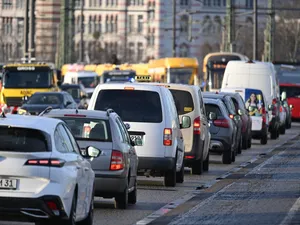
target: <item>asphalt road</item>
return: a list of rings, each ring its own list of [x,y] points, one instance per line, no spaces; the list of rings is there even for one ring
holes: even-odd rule
[[[220,198],[212,198],[210,202],[197,207],[204,197],[196,199],[198,194],[208,190],[212,190],[216,187],[220,186],[223,181],[226,185],[229,179],[221,179],[248,165],[256,160],[260,160],[266,154],[286,141],[296,136],[300,131],[300,124],[293,123],[292,129],[286,131],[286,135],[280,135],[280,138],[276,140],[269,140],[267,145],[263,146],[259,144],[259,141],[253,141],[251,149],[243,150],[242,154],[236,157],[236,162],[229,165],[222,165],[220,155],[212,155],[210,158],[210,170],[202,175],[190,175],[188,169],[186,170],[185,181],[183,184],[179,184],[174,188],[164,188],[162,178],[153,178],[139,177],[138,182],[138,201],[136,205],[130,205],[128,209],[124,210],[120,210],[114,209],[114,205],[112,200],[97,198],[95,203],[94,222],[95,225],[105,224],[106,225],[122,225],[145,224],[154,220],[153,224],[158,224],[161,219],[161,224],[166,224],[170,222],[174,224],[188,224],[187,221],[191,224],[210,224],[214,225],[223,224],[232,224],[228,219],[231,216],[239,220],[245,215],[243,222],[253,217],[255,209],[255,201],[253,203],[253,208],[249,209],[242,205],[243,201],[247,203],[250,197],[241,200],[240,194],[236,195],[230,193],[220,194]],[[243,193],[262,188],[264,184],[254,179],[248,179],[244,178],[239,184],[235,184],[233,190]],[[281,207],[279,199],[275,196],[274,204],[277,210]],[[16,223],[0,222],[0,224],[7,225],[22,225],[31,223]],[[271,179],[264,191],[271,190],[272,183],[276,179]],[[295,191],[297,187],[300,193],[299,184],[293,183],[290,188]],[[294,203],[292,199],[284,206],[286,210]],[[272,166],[264,174],[276,169],[276,163]],[[205,210],[205,216],[201,217],[197,216],[201,210]],[[281,180],[280,187],[283,191],[285,188],[284,184],[285,180]],[[215,213],[213,219],[210,220],[211,214],[210,214],[212,208]],[[260,200],[260,195],[255,195],[252,200]],[[272,203],[272,192],[268,200]],[[287,189],[285,194],[288,195],[291,190]],[[298,159],[290,163],[296,164]],[[222,222],[223,215],[227,219]],[[262,211],[260,216],[264,216],[264,211]],[[257,204],[264,204],[263,200]],[[186,216],[190,217],[191,219],[186,220]],[[195,201],[191,198],[196,196]],[[253,168],[250,165],[250,172]],[[279,220],[285,215],[281,215]],[[255,225],[261,223],[251,223]],[[236,203],[231,206],[232,202]],[[194,211],[189,212],[192,208]],[[204,188],[212,186],[208,189]],[[179,205],[176,209],[172,209]],[[234,211],[230,215],[231,210]],[[285,171],[288,172],[288,167]]]

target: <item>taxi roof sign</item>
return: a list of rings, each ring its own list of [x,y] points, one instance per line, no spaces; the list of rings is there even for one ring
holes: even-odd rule
[[[134,90],[136,88],[132,87],[124,87],[124,90]]]

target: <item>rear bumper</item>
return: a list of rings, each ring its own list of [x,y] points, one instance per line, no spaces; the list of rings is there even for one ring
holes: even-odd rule
[[[210,148],[209,148],[211,152],[222,152],[231,151],[231,147],[232,145],[231,141],[229,137],[222,137],[224,138],[218,137],[212,137],[211,140],[210,144]]]
[[[95,196],[102,197],[110,197],[110,198],[114,197],[119,193],[123,192],[125,190],[127,183],[127,177],[116,177],[112,176],[108,177],[104,177],[97,175],[96,174],[95,181]]]
[[[193,162],[201,158],[203,155],[204,141],[201,140],[200,135],[194,135],[193,138],[193,143],[192,147],[189,152],[185,151],[184,156],[184,161],[185,165],[188,165]]]
[[[253,140],[254,139],[261,139],[264,135],[268,135],[268,129],[265,125],[261,130],[253,131],[251,132]]]
[[[175,162],[175,158],[163,158],[145,157],[139,157],[138,170],[148,170],[165,171],[170,170],[174,168]]]
[[[67,215],[63,209],[63,206],[61,200],[58,196],[45,196],[38,198],[20,198],[0,197],[0,220],[11,221],[29,222],[33,222],[47,220],[52,220],[54,221],[58,219],[66,219]],[[48,208],[46,201],[55,202],[59,210],[54,212]]]

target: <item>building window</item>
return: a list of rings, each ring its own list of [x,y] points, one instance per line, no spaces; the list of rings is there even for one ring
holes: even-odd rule
[[[187,15],[183,15],[180,20],[180,32],[184,34],[187,34],[188,33],[189,21],[189,17]]]
[[[143,57],[143,43],[138,43],[137,56],[137,61],[142,61]]]
[[[92,18],[93,17],[89,16],[88,25],[88,33],[92,33]]]
[[[106,16],[105,23],[105,32],[108,33],[109,31],[110,26],[109,25],[109,18],[110,17]]]
[[[24,32],[24,19],[22,18],[18,18],[17,21],[17,34],[18,36],[22,36]]]
[[[180,46],[180,50],[179,55],[181,57],[188,57],[189,55],[189,47],[185,44],[184,44]]]
[[[98,19],[98,26],[96,27],[99,27],[95,29],[100,33],[102,32],[102,23],[101,16],[99,16]]]
[[[148,2],[148,20],[153,20],[155,17],[155,2]]]
[[[129,33],[132,33],[133,32],[134,20],[134,15],[129,15],[129,19],[128,22],[129,24],[128,25]]]
[[[118,31],[118,16],[115,16],[115,33],[119,32]]]
[[[111,33],[115,32],[115,25],[114,27],[115,23],[114,18],[111,14],[110,21],[110,28],[111,26],[110,31]]]
[[[253,8],[253,0],[246,0],[245,4],[246,8]]]
[[[211,6],[211,0],[203,0],[203,5],[206,6]]]
[[[138,27],[137,31],[139,32],[137,33],[142,33],[143,31],[143,22],[144,24],[143,19],[143,15],[138,15],[138,24],[137,28]]]
[[[16,8],[19,9],[23,9],[24,7],[24,0],[16,0]]]
[[[188,6],[189,4],[189,0],[180,0],[180,5],[183,6]]]
[[[154,29],[149,29],[148,32],[148,45],[149,47],[153,47],[155,44],[155,29],[153,28]]]

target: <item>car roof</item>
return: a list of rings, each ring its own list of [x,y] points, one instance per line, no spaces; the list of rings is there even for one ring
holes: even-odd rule
[[[165,87],[159,86],[146,84],[138,83],[106,83],[104,84],[99,84],[96,89],[98,90],[101,89],[113,89],[118,90],[123,89],[127,87],[130,88],[134,88],[134,90],[139,90],[154,91],[158,92]]]
[[[220,94],[218,94],[210,92],[204,92],[203,94],[203,98],[209,98],[213,97],[214,98],[220,98],[220,99],[224,97],[226,95]]]
[[[68,92],[62,91],[58,92],[36,92],[32,95],[40,94],[47,95],[57,94],[58,95],[66,94]]]
[[[66,88],[71,87],[76,87],[80,88],[80,84],[71,84],[65,83],[60,86],[62,87],[68,87]]]
[[[204,96],[203,101],[204,99],[204,103],[209,103],[218,104],[222,103],[223,105],[223,102],[219,99],[205,98]]]
[[[0,117],[0,126],[9,126],[25,128],[35,129],[43,131],[47,133],[49,133],[49,131],[53,130],[56,128],[57,124],[61,122],[61,120],[52,118],[48,118],[39,116],[29,116],[23,115],[5,114],[6,118]]]
[[[197,88],[197,86],[193,85],[185,84],[169,83],[148,83],[146,84],[152,85],[161,86],[172,89],[181,90],[189,90],[193,89],[193,90]]]
[[[73,115],[83,115],[89,118],[95,118],[104,119],[108,119],[108,115],[107,111],[94,110],[90,110],[70,109],[53,109],[44,114],[46,116],[56,116]],[[112,112],[110,113],[114,113],[116,112]],[[67,117],[69,116],[64,116]]]

